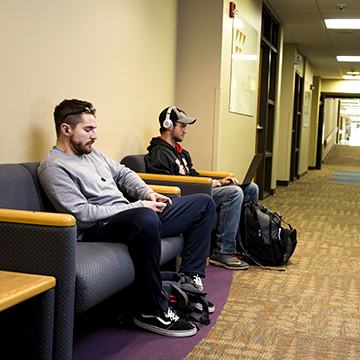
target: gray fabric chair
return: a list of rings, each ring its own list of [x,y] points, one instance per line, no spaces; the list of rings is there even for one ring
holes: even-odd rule
[[[133,265],[126,246],[122,244],[110,243],[95,243],[77,242],[77,230],[75,221],[70,215],[53,213],[54,209],[41,188],[37,178],[36,169],[40,163],[24,163],[20,164],[0,164],[0,270],[55,276],[56,280],[53,336],[52,359],[72,359],[74,315],[82,313],[130,285],[134,280],[135,274]],[[166,263],[178,256],[183,246],[183,240],[182,235],[162,239],[162,246],[161,265]],[[44,331],[41,326],[34,326],[34,331]],[[57,221],[52,222],[55,216]]]
[[[182,196],[198,193],[205,193],[212,196],[213,189],[212,184],[212,180],[208,177],[200,177],[182,176],[166,175],[152,174],[147,172],[145,161],[144,159],[145,155],[143,154],[137,154],[135,155],[130,155],[126,156],[122,159],[120,163],[128,167],[138,173],[141,178],[148,184],[163,185],[178,186],[181,190]]]

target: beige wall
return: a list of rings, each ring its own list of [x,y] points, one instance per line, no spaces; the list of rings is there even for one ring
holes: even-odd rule
[[[162,109],[175,101],[177,0],[101,0],[66,0],[62,1],[34,0],[1,1],[0,10],[2,17],[1,22],[0,93],[2,116],[2,139],[0,145],[0,162],[40,161],[56,141],[52,115],[54,106],[65,98],[77,98],[92,101],[97,109],[98,131],[99,138],[96,147],[113,158],[119,160],[128,153],[137,153],[145,151],[151,137],[158,134],[157,116]]]
[[[313,69],[309,62],[304,58],[304,90],[303,99],[302,120],[301,127],[300,144],[299,163],[298,174],[303,175],[307,173],[309,165],[309,154],[311,127],[311,123],[313,120],[311,116],[311,109],[312,101],[311,103],[312,95],[312,91],[310,90],[310,86],[313,82]],[[309,118],[307,122],[304,117],[306,108],[305,97],[307,92],[310,96],[309,103],[308,116]]]
[[[324,124],[323,128],[324,130],[323,137],[323,141],[322,160],[324,160],[336,142],[336,132],[337,124],[339,104],[339,99],[327,98],[324,104]]]
[[[219,135],[219,148],[218,171],[233,171],[239,179],[242,180],[250,164],[252,158],[256,150],[256,143],[257,107],[257,95],[256,97],[255,112],[254,116],[246,116],[229,112],[230,83],[232,40],[232,20],[229,16],[229,2],[224,0],[223,25],[222,60],[221,75],[220,110]],[[258,43],[256,47],[259,50],[257,54],[259,59],[260,53],[261,20],[262,12],[262,2],[257,0],[235,0],[236,7],[249,24],[258,32]],[[257,74],[257,84],[258,82],[258,72]],[[258,59],[257,66],[260,64]]]
[[[325,93],[345,93],[343,94],[349,93],[360,94],[360,81],[356,80],[338,80],[322,79],[322,82],[321,91]]]
[[[311,115],[310,120],[309,127],[308,162],[309,167],[313,168],[316,166],[317,144],[318,129],[319,115],[319,102],[321,91],[321,79],[317,76],[313,76],[313,86],[311,104],[312,102],[311,109]]]
[[[196,169],[213,170],[213,157],[217,155],[218,133],[218,94],[220,85],[221,52],[222,32],[223,0],[214,0],[210,1],[202,0],[180,0],[179,6],[178,45],[176,92],[176,105],[182,109],[189,115],[197,118],[197,123],[188,126],[188,132],[182,145],[190,152]]]
[[[0,68],[1,76],[0,83],[3,137],[0,146],[0,162],[41,161],[55,142],[55,134],[52,115],[54,106],[65,98],[77,98],[92,101],[97,109],[98,135],[97,148],[117,160],[130,153],[144,153],[151,137],[158,135],[158,114],[164,107],[175,104],[199,120],[189,130],[183,145],[191,152],[196,168],[235,172],[240,179],[245,173],[255,149],[257,115],[250,117],[229,112],[229,100],[232,32],[232,21],[229,17],[229,2],[224,0],[132,0],[102,0],[79,0],[55,2],[44,0],[1,2],[2,23]],[[277,111],[279,119],[275,125],[273,189],[277,180],[287,180],[289,175],[292,115],[295,44],[284,44],[284,57],[280,55],[279,79],[285,78],[278,90],[280,97]],[[302,148],[307,150],[301,156],[301,172],[306,168],[306,157],[310,166],[314,165],[317,118],[317,107],[313,105],[309,128],[302,131]],[[235,0],[236,6],[242,15],[258,32],[258,49],[260,44],[262,0]],[[360,83],[356,81],[338,81],[322,80],[322,92],[360,93]],[[310,83],[311,65],[305,71],[306,81]],[[297,71],[304,75],[304,67],[296,67]]]
[[[289,43],[285,43],[283,51],[283,60],[280,104],[280,120],[279,139],[282,139],[279,142],[277,180],[284,181],[289,181],[290,175],[291,145],[291,137],[293,117],[294,90],[295,78],[294,61],[296,50],[296,44]]]
[[[178,66],[176,92],[176,98],[179,106],[183,106],[187,113],[197,118],[196,124],[190,126],[183,145],[191,154],[195,168],[200,169],[227,171],[232,171],[240,178],[245,174],[255,149],[256,116],[249,117],[229,112],[230,67],[231,61],[232,20],[229,16],[229,2],[224,0],[180,0],[179,5],[180,22],[179,27],[179,38]],[[257,31],[260,36],[262,3],[260,0],[234,1],[238,10]],[[260,49],[260,37],[256,48]]]
[[[277,180],[286,182],[290,180],[291,152],[294,99],[295,73],[298,73],[303,79],[304,92],[303,95],[303,104],[300,130],[300,134],[298,174],[303,175],[307,173],[309,165],[309,154],[316,157],[316,138],[317,132],[314,132],[313,128],[317,123],[317,116],[312,112],[313,102],[312,104],[313,92],[309,86],[313,84],[314,72],[313,68],[306,58],[302,57],[301,64],[295,65],[294,62],[296,53],[301,55],[295,43],[285,43],[284,45],[280,103],[281,101],[280,118],[280,128],[279,132],[281,141],[278,142],[279,150],[278,154]],[[309,105],[308,111],[309,117],[307,121],[304,120],[305,105]],[[307,91],[310,95],[310,100],[309,104],[305,104],[305,95]]]

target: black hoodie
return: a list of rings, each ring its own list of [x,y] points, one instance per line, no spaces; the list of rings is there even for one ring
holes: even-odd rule
[[[154,137],[151,141],[147,149],[148,153],[145,157],[147,172],[151,173],[172,175],[176,175],[199,176],[199,173],[191,166],[193,166],[190,155],[186,150],[182,149],[178,142],[174,147],[160,137]]]

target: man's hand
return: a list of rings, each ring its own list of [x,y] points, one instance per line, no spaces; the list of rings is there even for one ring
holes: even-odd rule
[[[219,182],[221,181],[215,180],[213,180],[213,188],[220,187],[223,185]]]
[[[234,177],[231,177],[229,176],[225,178],[220,180],[213,180],[213,188],[231,184],[239,184],[238,180]]]
[[[172,205],[172,202],[170,198],[157,193],[151,193],[147,196],[147,200],[143,201],[144,206],[153,210],[158,213],[161,213],[163,210],[167,205],[167,204]]]

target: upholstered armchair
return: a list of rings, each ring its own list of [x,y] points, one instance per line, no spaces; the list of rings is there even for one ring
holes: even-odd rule
[[[178,186],[181,190],[182,196],[198,193],[205,193],[211,196],[213,191],[212,179],[221,179],[227,176],[234,176],[234,174],[226,172],[204,171],[198,171],[201,177],[153,174],[147,172],[145,161],[145,154],[137,154],[135,155],[129,155],[124,157],[121,161],[122,164],[137,172],[140,177],[148,184],[165,185]]]
[[[56,213],[41,187],[36,172],[39,163],[24,163],[20,164],[0,164],[0,270],[53,276],[56,280],[52,333],[52,342],[47,344],[36,344],[32,347],[38,350],[36,356],[28,354],[19,356],[17,358],[72,359],[72,351],[74,316],[84,312],[132,284],[135,278],[135,270],[126,245],[118,243],[95,242],[89,243],[77,240],[77,228],[75,218],[70,215]],[[161,239],[161,265],[175,262],[183,247],[183,239],[181,235]],[[152,190],[171,196],[180,196],[180,188],[161,188],[155,186]],[[35,315],[31,330],[36,341],[38,332],[46,330]],[[20,319],[14,316],[12,322],[17,323]],[[17,341],[21,345],[22,340],[19,334]]]

